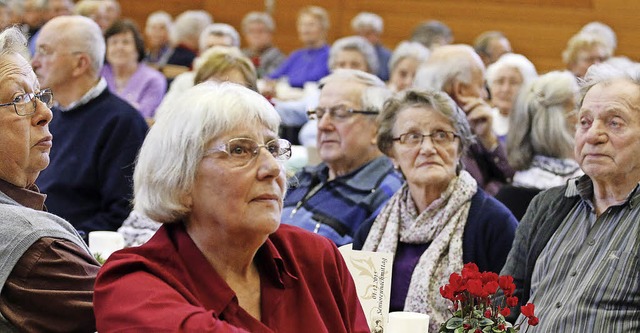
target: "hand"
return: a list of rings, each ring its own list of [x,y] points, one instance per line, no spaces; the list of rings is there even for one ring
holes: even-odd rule
[[[487,102],[480,98],[474,97],[464,97],[460,96],[459,101],[463,104],[462,108],[466,115],[472,131],[477,137],[480,142],[485,148],[490,149],[498,143],[498,140],[492,129],[492,114],[491,107]]]

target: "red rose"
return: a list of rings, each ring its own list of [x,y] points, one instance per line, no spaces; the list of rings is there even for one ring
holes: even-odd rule
[[[454,293],[463,291],[466,289],[464,283],[463,279],[461,275],[457,273],[452,273],[449,279],[449,283]]]
[[[476,333],[483,333],[482,330],[478,329],[480,328],[475,328],[477,329],[473,332]]]
[[[443,297],[449,300],[454,301],[454,297],[453,290],[450,286],[451,285],[446,285],[442,287],[440,287],[440,292]]]
[[[465,324],[467,323],[463,324],[463,328],[466,330],[467,330],[471,329],[471,325],[469,324]]]
[[[522,306],[521,307],[521,311],[522,315],[526,316],[526,317],[530,318],[534,316],[534,311],[535,307],[533,303],[527,303],[526,305]]]
[[[491,311],[490,309],[486,309],[484,313],[484,317],[487,318],[491,318]]]
[[[513,282],[513,277],[509,275],[504,275],[506,276],[500,276],[498,281],[500,288],[505,292],[503,293],[507,296],[511,296],[515,290],[515,285]]]
[[[471,295],[484,298],[484,297],[488,297],[488,293],[482,288],[482,284],[481,280],[474,279],[467,281],[467,289]]]
[[[510,314],[510,308],[506,307],[500,310],[500,314],[505,317],[509,316]]]
[[[507,297],[506,302],[509,307],[512,307],[517,306],[518,302],[518,298],[515,296],[510,296],[512,297]]]
[[[506,329],[505,325],[501,323],[502,324],[498,324],[497,327],[497,329],[502,330],[500,331],[504,331]]]
[[[498,283],[494,281],[488,281],[483,287],[484,290],[489,294],[495,294],[497,290],[499,287]]]
[[[479,279],[481,278],[481,274],[476,264],[474,263],[469,263],[465,264],[462,270],[462,275],[463,279]]]
[[[499,282],[499,275],[493,272],[486,271],[481,274],[481,278],[483,282],[483,283],[487,283],[491,281]]]
[[[533,316],[528,319],[528,324],[531,326],[535,326],[539,323],[539,319],[537,317]]]

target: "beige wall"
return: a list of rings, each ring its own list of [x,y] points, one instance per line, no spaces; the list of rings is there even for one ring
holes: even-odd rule
[[[382,42],[391,49],[400,41],[407,38],[415,26],[424,20],[433,19],[441,20],[451,27],[455,35],[455,42],[470,44],[479,33],[486,30],[501,30],[511,39],[514,51],[523,54],[532,60],[540,72],[563,68],[561,53],[570,37],[589,21],[599,20],[613,27],[618,36],[617,54],[627,56],[636,61],[640,61],[640,45],[637,41],[640,28],[638,17],[640,10],[640,1],[630,0],[326,0],[320,3],[298,0],[274,0],[274,15],[278,28],[275,40],[276,45],[287,52],[300,47],[295,30],[296,12],[303,6],[312,4],[321,5],[331,13],[330,41],[343,36],[351,34],[350,19],[360,11],[374,11],[385,19],[385,31]],[[215,21],[233,24],[238,30],[242,16],[248,11],[266,9],[264,0],[120,0],[124,14],[134,19],[142,26],[147,15],[153,11],[161,9],[175,15],[186,9],[205,9],[213,15]]]

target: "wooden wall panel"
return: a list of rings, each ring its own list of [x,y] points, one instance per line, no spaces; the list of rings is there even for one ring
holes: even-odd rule
[[[351,34],[350,19],[360,11],[373,11],[382,16],[385,22],[384,44],[392,49],[399,42],[409,37],[414,27],[421,22],[430,19],[438,19],[449,25],[454,32],[456,43],[471,43],[480,32],[487,30],[502,30],[511,39],[514,50],[527,56],[532,60],[540,72],[562,68],[561,55],[567,41],[581,26],[590,21],[599,20],[613,27],[618,36],[618,54],[626,55],[636,61],[640,60],[640,43],[636,42],[640,27],[637,16],[640,11],[640,1],[632,0],[471,0],[446,1],[436,0],[327,0],[321,3],[301,0],[272,0],[274,4],[274,17],[278,26],[275,43],[287,53],[300,46],[295,29],[296,15],[300,8],[310,4],[321,5],[329,11],[331,19],[330,41]],[[155,10],[162,9],[174,15],[186,9],[206,9],[213,15],[215,21],[232,24],[239,29],[242,16],[250,10],[265,10],[265,1],[257,0],[120,0],[124,15],[134,18],[142,26],[147,15]]]

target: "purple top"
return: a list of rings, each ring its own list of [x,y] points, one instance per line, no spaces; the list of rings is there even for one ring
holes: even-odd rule
[[[397,311],[403,311],[411,280],[412,274],[416,267],[421,256],[431,243],[421,244],[411,244],[399,242],[397,248],[393,264],[392,275],[392,280],[390,298],[390,312]]]
[[[289,86],[302,88],[305,82],[314,82],[318,81],[325,76],[329,74],[328,64],[329,48],[328,44],[316,49],[306,48],[295,51],[273,72],[268,77],[272,79],[277,79],[283,76],[288,77]]]
[[[135,108],[146,118],[152,118],[167,89],[167,82],[163,74],[143,63],[139,63],[138,67],[125,86],[121,91],[117,91],[114,74],[110,65],[106,63],[102,71],[102,75],[105,79],[110,90],[119,97],[125,100]]]

